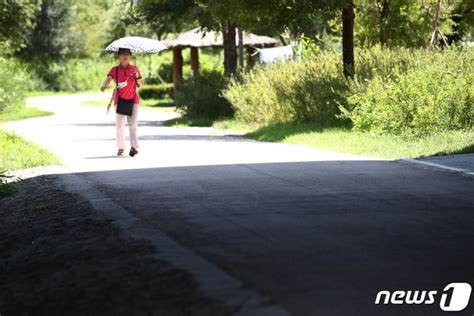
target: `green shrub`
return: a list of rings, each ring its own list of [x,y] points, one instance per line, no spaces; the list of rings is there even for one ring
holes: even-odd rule
[[[186,117],[206,117],[212,119],[233,115],[233,111],[229,103],[221,94],[222,90],[225,88],[226,80],[220,71],[201,71],[200,75],[196,76],[184,81],[175,96],[175,102],[178,109],[183,112]]]
[[[105,58],[103,59],[71,59],[63,64],[56,64],[51,71],[53,76],[55,76],[54,80],[51,82],[53,90],[66,91],[75,91],[98,90],[98,88],[105,78],[109,70],[115,64],[111,58]]]
[[[28,74],[24,66],[15,60],[3,58],[0,57],[0,78],[2,78],[0,81],[0,113],[7,111],[15,107],[23,106],[26,97],[26,93],[29,83]]]
[[[408,136],[413,135],[424,135],[440,131],[468,129],[473,128],[474,109],[473,105],[474,97],[474,88],[472,84],[474,80],[474,50],[461,51],[453,50],[435,53],[431,52],[418,53],[407,69],[397,69],[391,77],[378,74],[365,86],[348,100],[350,106],[344,109],[344,116],[352,121],[356,130],[366,130],[378,133],[390,133]]]
[[[166,83],[164,84],[146,85],[142,86],[139,90],[140,97],[145,100],[150,99],[157,99],[159,100],[172,98],[173,94],[173,84],[171,83]]]
[[[1,199],[10,195],[14,193],[15,192],[15,188],[10,184],[7,181],[8,176],[5,173],[5,171],[0,171],[0,199]]]
[[[245,75],[243,82],[232,80],[228,88],[224,91],[224,95],[230,102],[234,108],[238,119],[248,123],[262,125],[280,122],[303,121],[318,121],[327,122],[336,120],[336,116],[339,112],[339,104],[345,102],[349,87],[347,82],[342,73],[342,69],[339,55],[332,53],[322,53],[316,58],[306,59],[300,62],[288,62],[257,68]]]
[[[391,50],[374,47],[367,50],[356,51],[356,77],[354,81],[346,80],[342,74],[340,53],[320,52],[305,55],[304,61],[283,63],[258,68],[246,75],[242,81],[233,80],[223,94],[230,101],[236,112],[236,118],[247,123],[262,125],[284,122],[294,122],[309,121],[333,124],[351,121],[356,130],[369,130],[374,132],[407,135],[428,134],[432,132],[472,128],[474,114],[473,105],[473,49],[462,51],[456,49],[440,52],[401,49]]]
[[[166,82],[172,82],[173,78],[173,65],[171,60],[170,62],[161,64],[157,72],[158,76],[159,76]],[[160,83],[158,82],[153,82],[156,83]]]

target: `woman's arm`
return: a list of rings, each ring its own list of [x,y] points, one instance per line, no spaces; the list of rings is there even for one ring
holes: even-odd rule
[[[106,90],[109,86],[111,81],[112,81],[113,78],[109,75],[105,80],[102,85],[100,89],[102,92]]]
[[[136,78],[137,88],[140,88],[142,85],[142,78],[140,70],[139,70],[137,66],[136,71],[136,75],[135,73]]]

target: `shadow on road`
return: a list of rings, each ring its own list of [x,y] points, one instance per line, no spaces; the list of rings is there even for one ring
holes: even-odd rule
[[[97,172],[76,174],[131,213],[147,221],[199,255],[217,264],[231,275],[243,281],[246,287],[271,296],[275,302],[297,315],[442,315],[438,295],[435,305],[375,305],[374,300],[379,290],[435,290],[441,293],[445,285],[454,282],[467,282],[474,285],[474,211],[473,178],[442,171],[390,161],[327,161],[179,167]],[[469,316],[474,310],[473,301],[464,312]],[[53,251],[59,255],[63,250],[59,247]],[[34,289],[36,281],[28,285]],[[45,210],[44,219],[49,216]],[[65,282],[60,277],[57,282]],[[44,236],[45,240],[53,236]]]

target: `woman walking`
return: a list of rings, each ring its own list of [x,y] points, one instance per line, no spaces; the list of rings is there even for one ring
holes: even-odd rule
[[[117,155],[123,157],[125,150],[125,125],[128,121],[131,147],[129,154],[132,157],[138,154],[139,145],[137,132],[138,120],[139,97],[137,91],[141,84],[141,75],[137,67],[130,63],[132,54],[129,49],[119,48],[118,55],[119,65],[111,68],[101,88],[101,92],[108,88],[111,81],[114,80],[116,84],[116,88],[114,92],[113,99],[116,111],[116,141],[118,150]]]

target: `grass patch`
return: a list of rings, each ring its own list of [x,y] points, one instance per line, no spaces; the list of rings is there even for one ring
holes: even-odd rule
[[[322,149],[351,154],[390,159],[407,158],[415,158],[428,156],[467,153],[474,153],[474,131],[456,131],[437,133],[427,137],[408,139],[391,135],[376,135],[366,132],[355,132],[347,127],[327,127],[312,123],[280,123],[257,129],[250,127],[238,122],[226,121],[216,123],[216,127],[248,132],[245,136],[255,140],[293,144],[300,144]]]
[[[245,137],[256,140],[281,143],[306,145],[311,147],[339,152],[372,157],[391,159],[425,157],[429,156],[468,153],[474,153],[474,131],[454,131],[437,133],[430,136],[410,139],[392,135],[377,135],[367,132],[356,132],[345,126],[334,127],[326,126],[316,123],[279,123],[259,128],[233,119],[213,120],[206,118],[195,118],[181,117],[164,122],[164,126],[177,127],[212,127],[240,133],[245,133]]]
[[[165,126],[181,128],[188,127],[213,127],[217,129],[229,130],[235,132],[241,133],[245,133],[250,132],[254,130],[251,126],[232,119],[221,119],[215,120],[208,118],[203,117],[199,118],[192,118],[185,116],[164,121],[163,125]]]
[[[183,117],[180,117],[165,121],[163,124],[164,126],[180,128],[189,127],[209,127],[213,126],[214,120],[207,118],[195,118]]]
[[[13,134],[0,130],[0,199],[5,197],[15,192],[15,188],[6,182],[5,172],[20,169],[43,165],[47,165],[59,162],[58,158],[46,150],[39,147]],[[43,116],[52,115],[53,113],[41,110],[33,107],[18,106],[1,113],[0,114],[0,123],[5,122]]]
[[[19,106],[20,107],[16,107],[11,110],[4,112],[0,113],[0,122],[12,121],[16,120],[20,120],[34,117],[38,117],[52,115],[53,113],[41,110],[33,107]]]
[[[252,126],[233,119],[221,119],[223,120],[218,120],[214,122],[213,121],[212,127],[219,129],[228,130],[239,133],[249,133],[255,130],[257,128]]]
[[[171,109],[175,110],[174,103],[172,99],[141,99],[140,102],[141,105],[147,107],[160,108],[167,109]]]
[[[0,130],[0,170],[5,170],[10,171],[20,169],[49,165],[59,163],[59,159],[54,155],[45,149],[42,148],[11,133]]]
[[[11,185],[6,182],[7,177],[8,178],[4,173],[5,172],[0,172],[0,199],[1,199],[14,193],[15,192],[15,188]]]

